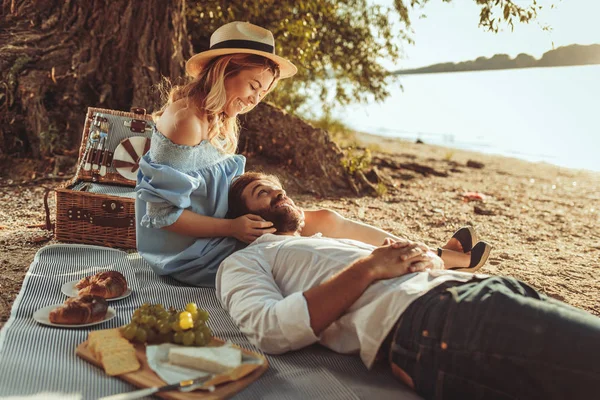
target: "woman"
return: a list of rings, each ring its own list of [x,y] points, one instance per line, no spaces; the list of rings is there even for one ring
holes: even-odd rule
[[[228,190],[233,177],[244,173],[245,160],[243,156],[234,154],[238,139],[237,115],[251,110],[280,80],[293,76],[298,70],[291,62],[274,54],[274,38],[270,31],[247,22],[231,22],[217,29],[211,37],[209,50],[195,55],[186,62],[186,70],[192,79],[188,84],[172,89],[167,103],[155,115],[156,123],[149,152],[141,159],[136,190],[137,247],[141,255],[158,275],[170,275],[180,281],[194,285],[214,285],[214,276],[221,261],[245,243],[250,243],[262,234],[275,232],[272,224],[255,215],[249,214],[233,219],[226,219]],[[325,236],[350,238],[380,245],[384,239],[394,237],[378,229],[345,219],[331,210],[306,211],[306,231],[308,235],[320,230]]]

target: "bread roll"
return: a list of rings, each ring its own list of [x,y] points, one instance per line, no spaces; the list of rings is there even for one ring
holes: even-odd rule
[[[85,324],[99,321],[105,318],[108,308],[106,300],[101,297],[90,295],[85,295],[75,298],[70,298],[66,300],[64,304],[51,311],[49,317],[50,322],[58,324],[65,324],[70,325]]]
[[[127,282],[124,276],[120,273],[116,271],[104,271],[95,275],[84,278],[75,286],[79,290],[79,296],[89,294],[102,297],[108,299],[122,296],[128,289]]]

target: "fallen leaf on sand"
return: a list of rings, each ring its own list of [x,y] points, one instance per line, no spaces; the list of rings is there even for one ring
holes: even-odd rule
[[[478,192],[466,192],[462,194],[463,198],[463,201],[467,202],[470,201],[484,201],[486,197],[485,194]]]

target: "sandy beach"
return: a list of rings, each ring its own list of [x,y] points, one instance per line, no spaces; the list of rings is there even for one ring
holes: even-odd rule
[[[395,187],[380,197],[327,198],[319,199],[307,194],[290,193],[298,203],[307,208],[331,208],[345,216],[378,226],[399,236],[421,241],[433,247],[443,244],[458,227],[473,224],[481,238],[493,245],[492,255],[481,272],[489,274],[514,276],[550,296],[600,316],[600,224],[600,173],[568,169],[541,163],[531,163],[520,160],[360,134],[360,145],[371,149],[375,166],[392,177]],[[38,226],[44,223],[43,186],[56,187],[62,182],[31,180],[31,163],[24,161],[2,169],[0,186],[0,327],[6,322],[27,270],[37,250],[48,244],[56,243],[49,233]],[[408,168],[397,169],[385,166],[399,164],[431,167],[427,175]],[[485,196],[482,201],[465,201],[465,192],[479,192]],[[54,214],[53,199],[49,204]]]

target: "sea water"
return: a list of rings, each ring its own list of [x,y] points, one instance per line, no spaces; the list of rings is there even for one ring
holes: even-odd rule
[[[413,75],[400,76],[399,82],[389,87],[391,94],[383,103],[348,106],[334,112],[334,116],[353,129],[369,133],[412,140],[420,139],[427,143],[519,158],[531,161],[542,161],[566,167],[600,171],[600,65],[578,66]]]

